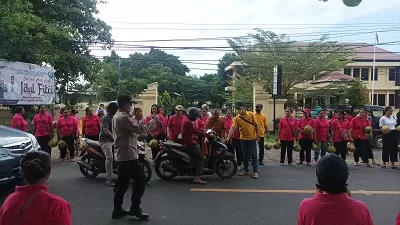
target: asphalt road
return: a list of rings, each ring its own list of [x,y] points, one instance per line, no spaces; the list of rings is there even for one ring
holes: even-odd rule
[[[128,218],[116,221],[110,219],[113,205],[112,200],[112,188],[104,185],[105,179],[104,174],[95,179],[84,178],[80,173],[76,162],[53,163],[53,172],[49,182],[50,191],[61,196],[71,203],[73,214],[73,224],[78,225],[138,224],[157,225],[161,224],[170,225],[219,225],[223,224],[238,225],[256,224],[287,225],[296,224],[296,219],[298,206],[302,199],[314,195],[310,193],[247,193],[247,189],[278,190],[314,190],[315,176],[315,167],[298,166],[292,167],[286,166],[282,167],[273,164],[260,167],[260,179],[254,180],[249,177],[236,177],[230,180],[222,180],[215,176],[208,177],[208,184],[204,186],[191,184],[191,178],[173,180],[168,182],[160,180],[154,175],[147,188],[143,201],[142,208],[151,214],[150,220],[144,221]],[[371,191],[400,191],[400,172],[388,169],[357,167],[350,166],[351,171],[349,183],[352,191],[362,190]],[[392,195],[368,194],[356,194],[352,196],[367,203],[376,225],[393,225],[397,214],[400,208],[400,193]],[[0,188],[0,202],[2,203],[8,194],[13,191],[13,187],[10,185]],[[217,192],[193,192],[190,188],[211,188],[218,189]],[[129,208],[130,198],[129,191],[125,198],[125,206]],[[243,193],[231,193],[224,189],[241,189]]]

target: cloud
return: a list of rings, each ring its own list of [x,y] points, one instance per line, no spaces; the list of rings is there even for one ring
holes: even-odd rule
[[[367,16],[373,17],[375,13],[392,8],[400,7],[400,1],[396,0],[365,0],[357,7],[353,8],[345,7],[341,0],[331,0],[327,2],[312,0],[216,0],[172,0],[168,1],[158,0],[137,1],[127,0],[110,0],[108,4],[99,6],[100,13],[99,17],[113,26],[113,38],[118,41],[129,41],[165,39],[202,38],[243,36],[250,32],[256,27],[286,33],[307,33],[314,32],[323,28],[306,29],[308,24],[325,24],[350,23],[355,19]],[[182,60],[218,60],[225,52],[184,50],[168,50],[167,52],[180,56]],[[226,41],[217,41],[156,42],[134,43],[139,45],[178,46],[227,46]],[[200,74],[213,71],[197,70],[192,68],[217,69],[214,65],[187,64],[195,74]],[[117,53],[124,57],[135,52],[135,49],[125,49],[117,48]],[[166,24],[164,23],[215,24],[235,24],[237,25],[202,25]],[[110,54],[105,51],[93,51],[93,54],[100,56]],[[236,24],[268,24],[270,25],[260,25],[246,26]],[[154,23],[152,24],[137,24],[139,23]],[[162,29],[149,29],[151,28],[164,28]],[[217,30],[219,29],[232,29],[230,30]],[[124,22],[122,23],[110,23],[112,22]],[[145,52],[149,50],[141,50]]]

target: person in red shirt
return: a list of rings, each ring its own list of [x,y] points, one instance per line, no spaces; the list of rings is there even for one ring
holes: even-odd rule
[[[91,140],[97,141],[99,140],[100,126],[100,120],[98,116],[93,114],[93,110],[91,108],[87,107],[85,110],[86,114],[82,121],[82,135],[86,138],[90,139]]]
[[[292,109],[286,109],[285,112],[285,117],[281,118],[278,131],[277,140],[279,139],[281,144],[281,150],[280,165],[283,167],[286,155],[287,152],[288,159],[288,163],[289,165],[293,165],[293,150],[294,142],[295,138],[297,141],[297,132],[298,128],[296,119],[292,117],[292,113],[293,113]]]
[[[300,118],[297,124],[299,132],[299,144],[301,148],[299,156],[300,156],[300,161],[296,164],[301,165],[306,161],[307,165],[311,167],[311,151],[313,140],[315,136],[315,128],[314,121],[311,117],[311,112],[308,108],[303,111],[303,118]],[[305,126],[310,126],[314,129],[313,133],[309,134],[304,133],[304,130]]]
[[[349,124],[351,122],[354,117],[352,116],[350,110],[345,110],[345,117],[344,118],[348,120]]]
[[[145,118],[145,122],[146,124],[150,123],[155,116],[159,115],[159,117],[161,125],[154,129],[150,131],[148,135],[147,136],[147,140],[148,144],[152,139],[163,140],[165,140],[166,137],[165,128],[167,122],[165,117],[161,115],[160,114],[159,107],[157,104],[153,104],[151,107],[151,114],[149,115]],[[159,147],[155,147],[157,148],[151,148],[152,154],[152,159],[154,160],[156,157],[159,151]]]
[[[181,105],[177,105],[175,108],[175,114],[170,117],[168,121],[167,130],[168,135],[170,140],[174,141],[175,142],[180,143],[182,139],[181,129],[182,123],[186,118],[187,117],[183,115],[184,107]]]
[[[1,207],[0,212],[0,224],[37,225],[72,225],[72,216],[70,204],[62,198],[48,192],[48,187],[46,186],[46,182],[49,178],[51,173],[51,159],[50,155],[42,151],[31,151],[22,156],[21,162],[21,172],[28,185],[24,186],[17,186],[15,192],[9,195]]]
[[[205,125],[209,117],[207,109],[203,108],[201,109],[201,113],[202,117],[201,118],[197,118],[195,122],[195,126],[200,129],[204,130],[205,129]]]
[[[23,107],[21,106],[17,106],[14,111],[14,115],[12,119],[12,128],[20,130],[26,132],[27,130],[27,123],[23,116],[25,112]]]
[[[318,145],[318,150],[315,151],[314,156],[315,163],[317,163],[318,159],[320,154],[322,158],[326,153],[326,152],[328,141],[328,137],[330,129],[330,124],[328,120],[326,118],[326,112],[325,110],[321,110],[317,119],[314,120],[316,141]]]
[[[365,110],[361,109],[359,112],[359,116],[353,118],[351,122],[350,121],[349,131],[350,141],[354,142],[354,143],[356,150],[354,153],[354,158],[355,164],[353,165],[358,166],[359,164],[359,158],[361,157],[362,160],[366,165],[368,167],[374,168],[373,167],[369,162],[367,152],[367,142],[370,141],[366,139],[365,131],[365,127],[370,126],[372,126],[371,125],[370,121],[366,118]]]
[[[41,149],[51,155],[51,148],[48,143],[50,140],[53,133],[53,120],[52,116],[48,113],[47,112],[46,106],[42,105],[41,107],[40,105],[40,112],[34,116],[32,121],[33,127],[33,133],[35,136],[38,142],[41,147]]]
[[[316,174],[318,182],[316,183],[317,192],[313,198],[306,198],[301,202],[298,210],[297,225],[337,225],[341,224],[346,225],[373,225],[373,220],[367,206],[361,201],[351,198],[348,194],[347,182],[349,174],[347,164],[342,158],[335,154],[330,154],[321,158],[317,163]]]
[[[187,120],[184,120],[181,128],[182,138],[182,145],[186,148],[188,153],[194,158],[195,162],[196,169],[195,176],[193,182],[197,184],[206,184],[207,182],[202,180],[201,177],[203,175],[204,159],[200,146],[198,143],[198,138],[206,137],[208,136],[203,129],[197,128],[194,124],[197,118],[201,117],[200,111],[196,107],[192,107],[187,110],[188,118]]]
[[[332,120],[331,123],[331,142],[333,142],[333,144],[336,150],[336,154],[341,156],[343,160],[346,160],[347,150],[347,143],[349,140],[348,132],[349,128],[349,124],[348,120],[344,118],[345,114],[343,110],[339,110],[336,115],[336,119]]]
[[[77,140],[78,129],[76,121],[73,117],[69,115],[69,110],[65,109],[64,112],[64,117],[60,118],[57,125],[57,129],[59,137],[66,143],[69,151],[70,157],[68,158],[72,161],[73,161],[75,153],[75,147],[74,142],[76,138]],[[64,149],[60,152],[60,156],[63,162],[66,156],[66,150]]]
[[[396,224],[394,225],[400,225],[400,210],[399,213],[396,219]]]
[[[233,122],[232,112],[229,110],[227,110],[223,119],[223,128],[224,132],[222,137],[221,137],[224,141],[228,135],[228,134]],[[235,149],[233,143],[229,143],[228,141],[227,145],[229,153],[230,151],[233,154],[235,154]]]

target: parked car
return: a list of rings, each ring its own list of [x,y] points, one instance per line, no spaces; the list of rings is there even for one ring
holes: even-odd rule
[[[21,155],[29,151],[34,150],[39,150],[40,147],[36,139],[32,134],[15,129],[0,125],[0,185],[1,185],[20,179],[20,161]]]

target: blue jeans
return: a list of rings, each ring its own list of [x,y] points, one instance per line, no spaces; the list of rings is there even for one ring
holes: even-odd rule
[[[322,158],[324,156],[326,155],[326,151],[328,142],[326,141],[322,141],[324,142],[318,142],[318,151],[317,149],[314,153],[314,157],[315,161],[318,161],[319,157],[320,154]]]
[[[244,171],[247,172],[249,171],[249,155],[251,156],[252,162],[253,172],[258,172],[258,168],[257,149],[257,144],[256,140],[240,140],[241,148],[243,153],[243,157]]]

